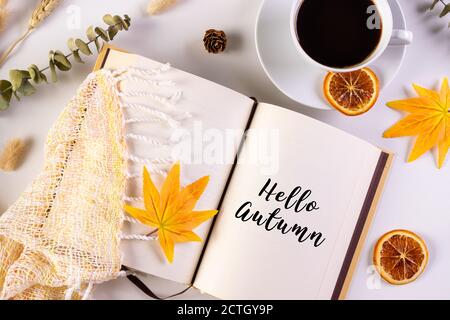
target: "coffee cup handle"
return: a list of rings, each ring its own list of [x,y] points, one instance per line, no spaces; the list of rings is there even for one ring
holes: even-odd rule
[[[390,45],[408,45],[412,43],[413,39],[413,34],[411,31],[399,29],[394,29],[392,32],[391,38],[389,44]]]

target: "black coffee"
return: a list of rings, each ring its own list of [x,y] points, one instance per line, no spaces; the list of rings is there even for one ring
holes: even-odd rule
[[[382,29],[378,14],[375,10],[368,12],[368,8],[376,8],[372,0],[304,0],[298,13],[297,22],[297,29],[298,41],[305,52],[314,60],[322,64],[330,67],[339,68],[349,67],[363,62],[376,48],[380,40]],[[373,23],[378,20],[378,27]]]

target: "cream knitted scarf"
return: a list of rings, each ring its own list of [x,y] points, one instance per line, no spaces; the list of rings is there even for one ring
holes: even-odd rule
[[[152,162],[128,154],[125,143],[123,107],[119,83],[126,77],[132,80],[138,77],[147,78],[166,70],[168,66],[162,66],[160,70],[143,71],[130,69],[119,71],[100,70],[88,76],[76,95],[64,110],[49,133],[46,143],[44,169],[14,204],[0,217],[0,299],[75,299],[88,298],[94,284],[114,279],[122,275],[120,246],[122,224],[124,217],[122,210],[127,177],[127,161]],[[153,121],[165,121],[172,126],[174,120],[162,112],[147,108]],[[170,103],[169,99],[153,96],[153,100]]]

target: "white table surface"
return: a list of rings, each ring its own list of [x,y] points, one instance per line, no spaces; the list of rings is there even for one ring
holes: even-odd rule
[[[76,0],[66,0],[62,6],[19,48],[0,72],[0,76],[6,78],[10,68],[25,68],[32,63],[42,66],[46,63],[48,49],[64,49],[68,37],[83,36],[87,25],[100,25],[104,13],[128,14],[133,18],[131,31],[118,34],[114,44],[128,50],[163,62],[167,61],[178,67],[269,103],[278,104],[331,124],[381,147],[394,151],[397,155],[387,185],[365,245],[348,295],[349,299],[413,299],[450,298],[450,195],[448,189],[450,182],[450,161],[440,170],[436,169],[432,153],[428,153],[413,163],[404,163],[413,141],[409,138],[386,140],[381,137],[384,130],[401,118],[401,114],[385,107],[387,101],[404,98],[411,93],[411,82],[436,88],[444,76],[450,76],[450,30],[446,30],[447,19],[438,19],[435,13],[424,12],[431,0],[400,0],[406,16],[408,27],[414,34],[414,41],[407,52],[404,64],[395,80],[383,91],[377,104],[371,112],[357,118],[349,118],[332,111],[322,111],[306,108],[288,99],[275,88],[264,73],[258,61],[254,40],[255,19],[262,0],[182,0],[171,10],[157,17],[148,17],[144,14],[147,0]],[[0,146],[13,137],[25,137],[32,142],[26,161],[18,171],[10,174],[0,173],[0,213],[14,202],[32,178],[36,176],[42,167],[44,142],[49,128],[82,81],[92,68],[95,57],[89,57],[85,65],[76,65],[72,71],[63,75],[57,84],[42,85],[33,97],[24,98],[20,103],[14,103],[8,111],[0,113]],[[370,266],[372,248],[377,238],[385,232],[395,228],[410,229],[423,236],[429,247],[430,256],[428,268],[416,282],[407,285],[396,287],[377,280]],[[0,37],[0,50],[4,50],[9,42],[25,28],[32,8],[29,1],[10,1],[12,10],[7,29]],[[95,299],[138,299],[147,297],[124,278],[96,287]],[[209,28],[224,29],[230,38],[227,53],[212,56],[204,51],[202,42],[203,32]],[[182,289],[180,285],[149,276],[145,281],[159,294],[164,295]],[[209,298],[191,289],[183,298],[194,299]]]

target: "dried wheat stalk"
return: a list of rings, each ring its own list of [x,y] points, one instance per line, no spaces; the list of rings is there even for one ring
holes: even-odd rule
[[[41,0],[39,5],[35,8],[29,21],[29,29],[34,29],[46,19],[55,9],[59,4],[61,0]]]
[[[60,0],[40,0],[38,5],[34,10],[29,21],[27,29],[24,34],[8,47],[8,49],[4,52],[0,58],[0,67],[4,63],[14,49],[26,39],[31,33],[33,31],[51,14],[60,3]]]
[[[154,15],[159,13],[165,10],[169,7],[175,4],[176,0],[151,0],[148,5],[147,10],[148,14],[150,15]]]
[[[0,32],[4,30],[6,22],[6,20],[8,15],[8,11],[6,7],[8,1],[6,0],[0,0]]]
[[[7,171],[13,171],[17,169],[21,162],[26,148],[26,144],[23,140],[19,139],[11,139],[5,146],[3,151],[0,155],[0,170]]]

